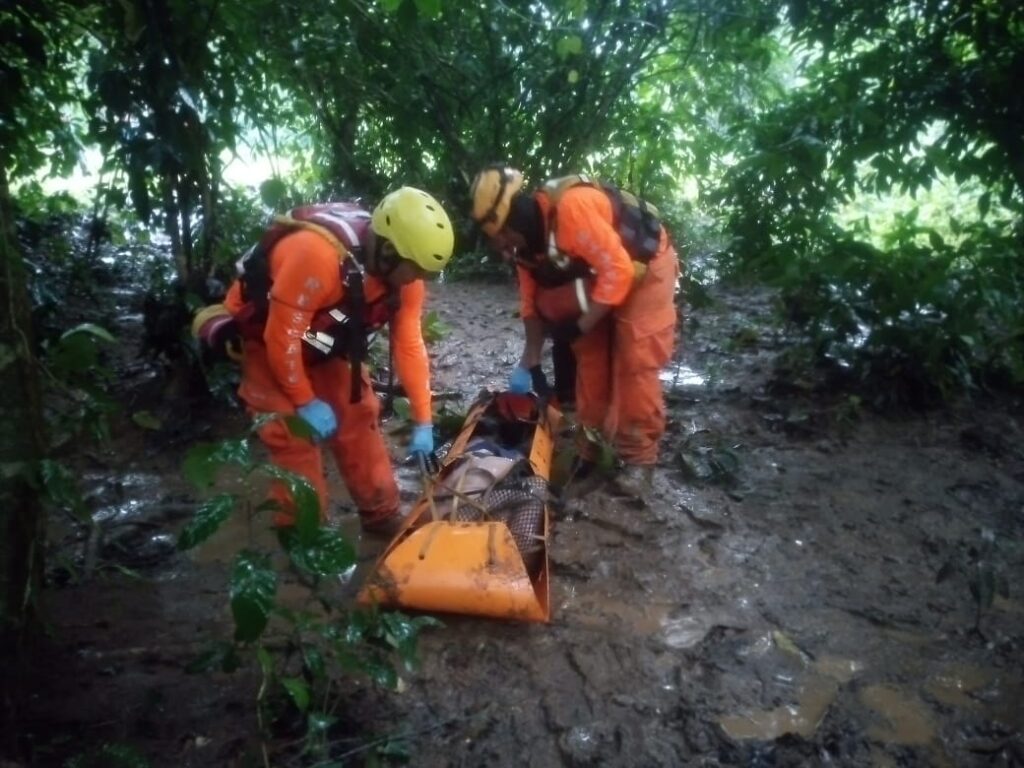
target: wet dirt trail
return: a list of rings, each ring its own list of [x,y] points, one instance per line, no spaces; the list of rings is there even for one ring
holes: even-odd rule
[[[805,766],[1024,766],[1024,545],[1024,411],[1019,400],[957,405],[940,411],[879,416],[852,399],[775,377],[773,364],[787,342],[771,325],[768,300],[761,292],[715,290],[713,305],[687,317],[682,350],[665,378],[671,419],[649,506],[641,507],[598,490],[557,510],[550,544],[552,616],[550,625],[525,625],[451,616],[420,639],[420,665],[392,692],[351,680],[346,717],[355,733],[403,741],[412,766]],[[256,734],[254,703],[258,682],[252,674],[193,676],[181,671],[212,633],[228,634],[227,564],[236,547],[267,533],[232,524],[191,557],[174,552],[174,536],[195,500],[180,474],[182,456],[194,440],[238,435],[246,426],[241,413],[209,408],[187,414],[170,394],[154,407],[140,392],[153,381],[151,365],[123,370],[126,404],[153,408],[165,426],[155,433],[124,425],[113,445],[82,460],[93,517],[107,520],[103,541],[91,542],[58,521],[51,530],[56,557],[96,562],[90,579],[55,578],[46,599],[52,621],[47,676],[33,705],[40,766],[78,744],[117,741],[134,745],[156,766],[242,765]],[[430,306],[451,330],[432,350],[435,390],[461,393],[466,406],[481,388],[500,389],[520,350],[513,286],[450,284],[432,286]],[[377,545],[360,541],[362,565],[343,592],[351,598]],[[353,514],[342,514],[342,529],[357,537]],[[416,486],[402,468],[408,501]]]

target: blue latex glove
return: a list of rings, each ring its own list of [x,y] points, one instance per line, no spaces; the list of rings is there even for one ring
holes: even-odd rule
[[[418,424],[413,427],[409,450],[410,455],[419,453],[426,454],[432,453],[434,448],[433,425],[429,423],[424,424]]]
[[[525,394],[530,392],[532,385],[532,377],[530,371],[521,366],[517,366],[510,376],[508,384],[508,391],[517,394]]]
[[[296,409],[297,415],[311,427],[318,440],[324,440],[332,436],[336,431],[338,426],[336,417],[331,407],[325,402],[319,399],[314,399],[308,403]]]

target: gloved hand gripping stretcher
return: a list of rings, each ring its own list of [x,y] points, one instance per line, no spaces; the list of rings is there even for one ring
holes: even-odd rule
[[[361,603],[434,612],[461,613],[529,621],[549,621],[548,545],[549,525],[547,502],[554,433],[561,414],[530,395],[484,393],[473,405],[436,478],[427,476],[424,492],[407,519],[406,524],[381,555],[358,597]]]

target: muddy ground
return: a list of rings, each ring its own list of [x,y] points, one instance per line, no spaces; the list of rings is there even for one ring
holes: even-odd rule
[[[345,726],[334,753],[348,752],[347,765],[408,763],[417,766],[805,766],[1024,766],[1024,448],[1021,399],[975,401],[929,412],[880,415],[856,400],[775,373],[775,361],[788,344],[771,323],[768,296],[756,290],[716,289],[712,306],[689,314],[677,366],[666,375],[671,421],[649,506],[644,509],[600,490],[557,509],[550,548],[552,621],[542,626],[452,616],[421,638],[418,669],[403,674],[397,691],[378,690],[363,680],[345,680]],[[236,548],[266,533],[232,524],[192,555],[176,553],[173,540],[197,498],[180,474],[183,455],[193,441],[241,434],[246,422],[237,409],[196,405],[165,380],[159,361],[140,359],[133,342],[120,351],[118,395],[126,407],[112,444],[79,457],[92,516],[104,524],[99,541],[59,517],[53,522],[45,663],[26,734],[36,765],[58,765],[103,743],[129,745],[155,766],[263,765],[254,705],[260,681],[252,673],[189,675],[182,670],[211,637],[228,634],[227,564]],[[466,405],[482,387],[500,388],[520,348],[511,285],[434,285],[430,305],[451,331],[432,348],[436,390],[460,393]],[[351,600],[380,544],[360,541],[361,566],[339,594]],[[140,320],[134,300],[126,298],[116,329],[130,339]],[[270,764],[300,765],[294,749],[272,742]],[[347,534],[358,537],[355,519],[340,497],[334,510]],[[126,416],[145,409],[160,419],[160,430],[141,429]],[[402,470],[407,499],[416,495],[407,470]]]

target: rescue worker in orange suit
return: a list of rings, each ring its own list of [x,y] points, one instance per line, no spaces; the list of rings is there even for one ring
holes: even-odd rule
[[[434,450],[428,357],[421,331],[421,316],[426,292],[423,278],[440,273],[452,256],[454,236],[448,215],[433,197],[413,187],[403,187],[385,197],[371,214],[353,204],[329,204],[293,210],[293,218],[305,220],[277,240],[265,258],[270,290],[264,319],[251,320],[254,296],[246,296],[245,272],[230,288],[224,307],[239,323],[243,340],[242,377],[239,393],[252,414],[294,414],[307,423],[316,441],[330,451],[360,514],[363,530],[390,536],[400,528],[399,495],[389,456],[378,422],[380,407],[362,360],[352,360],[365,350],[365,335],[390,323],[392,352],[397,373],[409,397],[414,424],[409,453],[429,454]],[[327,497],[320,446],[293,434],[282,419],[273,419],[258,430],[274,464],[307,478],[317,491],[325,517]],[[294,510],[287,489],[278,483],[270,491],[278,506],[273,523],[280,527],[294,524]],[[337,341],[342,348],[326,355],[314,346],[319,341]],[[355,322],[360,338],[340,341]],[[358,306],[353,306],[354,293],[361,293]]]
[[[496,250],[516,263],[525,340],[521,360],[510,376],[509,390],[524,392],[535,386],[546,334],[571,343],[577,361],[576,404],[578,423],[599,431],[613,446],[624,466],[614,479],[615,490],[641,499],[648,491],[666,421],[660,373],[672,357],[677,317],[674,298],[679,271],[678,257],[663,226],[645,213],[643,223],[649,227],[642,249],[637,238],[622,228],[622,193],[578,177],[555,180],[532,192],[525,190],[521,171],[494,165],[477,174],[472,187],[473,217]],[[586,309],[577,318],[548,324],[537,314],[538,297],[549,285],[584,275],[592,287]],[[654,209],[629,195],[629,199],[643,210]],[[583,460],[593,459],[583,445]]]

